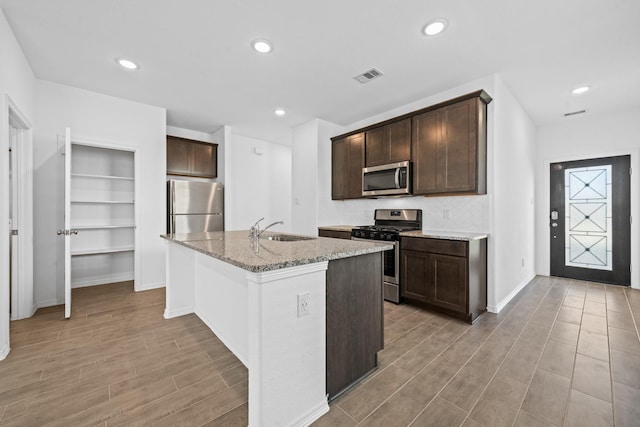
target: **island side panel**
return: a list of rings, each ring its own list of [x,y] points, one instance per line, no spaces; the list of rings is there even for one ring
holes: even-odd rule
[[[194,270],[196,252],[190,249],[174,243],[169,240],[165,240],[166,270],[166,304],[164,316],[167,319],[193,313],[195,308],[195,289]]]
[[[248,290],[248,283],[246,277],[246,271],[201,253],[195,252],[195,312],[198,316],[213,332],[238,358],[246,367],[250,368],[248,339],[249,335]]]
[[[307,426],[329,410],[325,389],[326,355],[326,295],[325,276],[327,261],[260,273],[248,273],[249,289],[249,426]],[[303,316],[298,315],[298,295],[307,295],[308,314]]]
[[[382,279],[383,273],[382,252],[330,261],[327,273],[327,392],[332,400],[377,366],[377,352],[383,348],[383,286]]]

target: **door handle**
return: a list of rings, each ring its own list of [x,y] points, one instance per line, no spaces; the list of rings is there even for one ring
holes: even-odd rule
[[[59,229],[58,228],[57,233],[58,236],[63,235],[69,235],[73,234],[77,235],[78,234],[78,230],[77,229],[65,230]]]

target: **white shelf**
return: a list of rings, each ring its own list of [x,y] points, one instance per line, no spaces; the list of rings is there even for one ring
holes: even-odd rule
[[[71,273],[72,287],[95,285],[109,283],[120,280],[129,280],[134,277],[135,251],[136,194],[135,175],[135,154],[130,151],[94,146],[90,144],[74,143],[71,158],[71,192],[70,196],[72,229],[80,231],[72,238],[71,249],[72,260]]]
[[[134,246],[126,246],[128,247],[108,248],[100,248],[80,250],[76,251],[72,251],[71,255],[74,256],[101,255],[99,254],[109,254],[134,251]]]
[[[98,179],[119,180],[133,181],[135,179],[132,177],[115,176],[105,175],[98,175],[86,174],[74,173],[71,177],[85,178]]]
[[[132,201],[102,201],[82,200],[72,200],[71,203],[74,204],[133,204],[136,202]]]
[[[124,224],[122,225],[89,225],[73,226],[70,228],[75,229],[81,230],[102,229],[107,229],[128,228],[135,228],[135,224]]]

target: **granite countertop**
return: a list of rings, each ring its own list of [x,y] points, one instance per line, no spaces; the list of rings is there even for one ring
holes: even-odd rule
[[[293,241],[274,241],[260,238],[256,245],[248,237],[249,231],[236,231],[162,235],[163,238],[251,272],[263,272],[318,262],[345,258],[393,249],[393,246],[387,243],[374,243],[318,237],[307,240]],[[289,233],[273,233],[267,232],[264,236]]]
[[[488,238],[488,234],[484,233],[459,232],[451,231],[422,230],[421,230],[414,231],[406,231],[399,234],[404,237],[408,237],[429,238],[451,240],[468,241],[480,239],[484,239]]]
[[[356,227],[355,226],[347,225],[334,225],[330,226],[320,226],[317,228],[323,230],[336,231],[342,231],[351,232],[351,230]]]

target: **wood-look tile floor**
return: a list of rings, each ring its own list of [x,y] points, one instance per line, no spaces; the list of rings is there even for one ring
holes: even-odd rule
[[[168,320],[164,320],[165,294],[164,289],[134,293],[131,281],[73,290],[72,318],[65,321],[63,305],[41,309],[31,318],[10,323],[11,352],[5,360],[0,362],[0,426],[202,426],[247,426],[247,369],[239,361],[194,314]]]
[[[637,327],[640,322],[640,291],[620,287],[537,276],[499,315],[486,313],[473,325],[404,305],[385,304],[385,349],[379,353],[379,370],[331,404],[331,411],[313,425],[318,426],[502,426],[561,426],[640,425],[640,344]],[[153,425],[164,426],[243,426],[247,424],[247,371],[197,317],[191,315],[169,320],[163,319],[164,289],[134,293],[130,282],[74,290],[74,312],[71,320],[64,320],[62,307],[43,308],[32,318],[11,323],[11,354],[0,365],[0,425],[31,426],[49,425],[70,426]]]
[[[640,321],[640,291],[622,287],[538,276],[497,315],[485,313],[473,326],[408,306],[385,303],[385,349],[378,354],[379,369],[354,388],[331,404],[331,411],[315,423],[314,427],[333,426],[466,426],[640,426],[640,342],[638,332]]]

